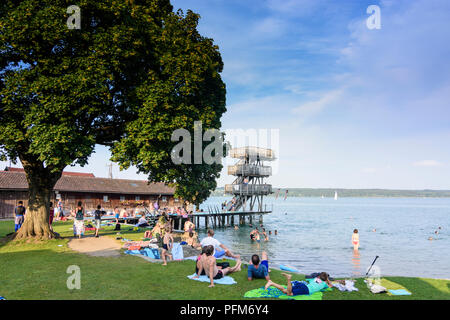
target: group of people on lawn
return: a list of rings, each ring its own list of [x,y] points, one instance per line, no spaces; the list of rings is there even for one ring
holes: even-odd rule
[[[210,280],[210,287],[214,287],[214,280],[219,279],[231,273],[240,271],[242,263],[239,255],[233,253],[224,245],[214,238],[214,231],[210,229],[207,236],[200,243],[202,251],[197,259],[196,266],[196,278],[202,275],[208,276]],[[327,273],[323,272],[317,277],[303,281],[291,281],[292,275],[285,273],[281,274],[287,279],[286,287],[272,281],[269,274],[270,270],[267,252],[263,251],[260,258],[257,254],[252,255],[247,271],[247,276],[249,281],[256,279],[266,279],[265,290],[272,286],[280,290],[284,293],[290,296],[301,295],[309,295],[319,291],[322,291],[332,286]],[[227,266],[225,267],[217,263],[216,259],[225,256],[236,259],[236,263],[234,267]]]
[[[231,273],[240,271],[242,262],[239,254],[234,254],[223,244],[214,237],[214,230],[209,229],[205,238],[199,243],[196,241],[197,237],[195,230],[195,226],[188,218],[184,226],[185,233],[183,236],[188,244],[194,248],[201,249],[201,254],[197,257],[196,266],[196,278],[202,275],[206,275],[210,281],[209,287],[214,287],[214,281],[222,278]],[[265,279],[267,282],[265,288],[267,289],[272,286],[291,296],[298,295],[308,295],[325,289],[332,286],[327,273],[323,272],[317,277],[307,281],[291,281],[292,274],[282,273],[286,280],[286,287],[272,281],[269,274],[270,271],[267,253],[263,251],[260,258],[257,254],[252,255],[247,271],[247,276],[249,281],[256,279]],[[167,258],[172,259],[170,252],[173,246],[173,237],[171,231],[171,221],[167,214],[163,214],[159,219],[152,231],[146,232],[145,236],[154,236],[162,238],[162,250],[161,254],[163,261],[163,265],[167,265]],[[77,208],[70,213],[74,218],[74,233],[80,238],[84,231],[84,210],[81,202],[78,202]],[[16,233],[24,221],[25,209],[22,202],[15,210],[15,229]],[[105,213],[99,205],[94,212],[95,227],[96,231],[95,235],[97,238],[100,227],[101,218]],[[217,263],[216,259],[225,256],[236,259],[236,263],[234,267],[230,267],[229,264]],[[50,218],[53,221],[53,209]]]

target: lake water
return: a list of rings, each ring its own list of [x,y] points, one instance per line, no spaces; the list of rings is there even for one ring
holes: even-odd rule
[[[264,216],[264,228],[273,231],[269,241],[258,243],[250,241],[249,233],[252,229],[248,226],[241,226],[238,231],[231,228],[215,229],[216,238],[235,252],[247,259],[254,253],[268,252],[270,263],[274,266],[285,264],[298,268],[302,273],[308,274],[314,272],[326,271],[335,277],[355,277],[364,275],[375,257],[379,256],[376,265],[382,275],[401,276],[416,276],[434,278],[450,278],[450,198],[340,198],[336,200],[329,198],[312,198],[281,197],[265,199],[268,206],[273,204],[273,212]],[[360,239],[360,250],[354,254],[351,238],[354,228],[359,229]],[[201,207],[206,211],[208,205],[219,205],[230,197],[211,197]],[[205,236],[205,230],[199,230],[200,240]],[[441,229],[437,235],[434,233],[440,225]],[[278,236],[273,235],[274,230],[278,230]],[[432,241],[427,239],[433,237]]]

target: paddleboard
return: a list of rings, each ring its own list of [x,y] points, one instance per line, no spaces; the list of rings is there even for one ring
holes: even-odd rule
[[[295,272],[299,273],[297,272],[301,272],[299,270],[289,266],[284,265],[280,265],[280,269],[286,271]]]

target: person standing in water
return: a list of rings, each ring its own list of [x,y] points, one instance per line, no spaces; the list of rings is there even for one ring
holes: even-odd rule
[[[357,251],[359,248],[359,234],[357,229],[354,229],[354,231],[352,237],[352,242],[354,250]]]

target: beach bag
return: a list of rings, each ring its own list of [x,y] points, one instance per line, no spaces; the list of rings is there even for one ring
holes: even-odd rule
[[[119,223],[118,222],[115,226],[115,227],[114,231],[121,230],[121,227]]]

